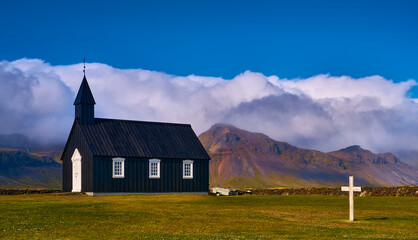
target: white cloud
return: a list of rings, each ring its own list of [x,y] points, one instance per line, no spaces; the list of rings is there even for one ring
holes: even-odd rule
[[[356,79],[348,76],[337,77],[326,74],[314,76],[306,79],[281,79],[277,76],[264,76],[263,74],[247,71],[230,80],[220,78],[196,76],[176,76],[158,72],[140,69],[117,69],[105,64],[95,63],[87,63],[87,77],[96,101],[96,116],[101,117],[156,121],[163,121],[191,123],[197,133],[201,133],[217,122],[227,122],[251,131],[262,132],[278,140],[287,141],[299,147],[314,148],[324,151],[336,150],[355,143],[376,152],[405,150],[410,151],[418,151],[418,122],[418,101],[407,97],[407,91],[418,84],[413,80],[399,83],[395,83],[380,76],[373,76]],[[0,62],[0,108],[2,124],[0,128],[0,134],[21,133],[45,140],[65,140],[73,120],[73,102],[82,78],[82,64],[54,66],[37,59],[22,59],[12,62],[4,61]]]

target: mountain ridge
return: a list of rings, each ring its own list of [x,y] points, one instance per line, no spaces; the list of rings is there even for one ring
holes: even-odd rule
[[[397,157],[390,153],[375,154],[356,145],[327,153],[315,150],[298,148],[287,143],[274,140],[264,134],[249,132],[228,124],[215,124],[208,130],[200,135],[199,138],[211,157],[210,166],[210,184],[235,187],[275,187],[288,186],[292,187],[321,186],[335,186],[347,183],[348,175],[354,175],[356,179],[356,184],[371,186],[416,185],[417,181],[418,170],[402,162]]]
[[[61,189],[61,174],[62,172],[61,163],[57,162],[54,157],[23,151],[19,149],[0,149],[0,188],[56,188]]]

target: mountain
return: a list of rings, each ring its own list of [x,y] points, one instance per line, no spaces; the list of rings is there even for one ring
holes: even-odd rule
[[[0,149],[0,188],[61,188],[61,178],[62,172],[61,164],[56,161],[59,154],[59,151],[52,151],[40,153],[29,153],[29,152],[17,149]]]
[[[333,152],[328,153],[312,150],[298,148],[287,143],[274,140],[263,134],[248,132],[230,125],[216,124],[198,137],[212,158],[210,162],[210,185],[228,186],[238,188],[251,187],[255,188],[266,187],[339,186],[348,184],[348,175],[355,175],[355,184],[363,186],[383,186],[416,185],[418,181],[418,170],[404,163],[391,153],[375,154],[358,146],[353,146]]]
[[[274,187],[338,186],[347,185],[349,175],[355,175],[355,185],[368,186],[384,186],[417,185],[418,181],[418,170],[404,163],[398,158],[390,153],[375,154],[358,146],[351,146],[337,151],[326,153],[318,151],[298,148],[287,143],[274,140],[263,134],[245,131],[230,125],[216,124],[198,137],[212,158],[210,162],[210,185],[228,186],[238,188],[251,187],[255,188]],[[0,135],[0,188],[9,188],[13,187],[26,188],[61,188],[61,164],[59,158],[62,152],[44,149],[62,149],[62,147],[48,146],[37,146],[21,135]],[[29,152],[30,148],[38,150],[37,154]]]

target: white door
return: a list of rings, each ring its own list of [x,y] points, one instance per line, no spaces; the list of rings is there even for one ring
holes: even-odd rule
[[[77,149],[75,149],[74,153],[71,159],[72,161],[72,192],[81,192],[81,156]]]

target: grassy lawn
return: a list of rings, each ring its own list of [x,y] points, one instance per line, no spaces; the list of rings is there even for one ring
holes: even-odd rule
[[[355,197],[355,222],[348,222],[348,197],[326,196],[244,196],[222,197],[178,195],[160,195],[150,196],[146,195],[99,197],[92,197],[81,195],[49,194],[35,195],[0,196],[0,238],[11,239],[117,239],[135,238],[148,239],[304,239],[418,239],[418,198],[410,197]]]

